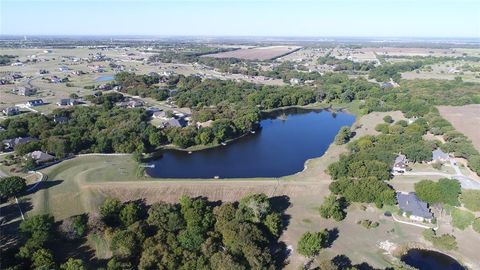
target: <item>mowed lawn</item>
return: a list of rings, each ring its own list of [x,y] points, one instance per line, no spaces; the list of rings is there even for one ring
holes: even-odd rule
[[[41,213],[49,213],[53,215],[58,219],[95,210],[104,197],[97,192],[89,189],[88,183],[93,182],[116,181],[123,181],[139,179],[137,175],[138,169],[137,163],[129,156],[84,156],[61,162],[61,163],[42,170],[44,174],[48,175],[48,180],[40,185],[39,190],[29,196],[34,207],[32,212],[36,214]]]

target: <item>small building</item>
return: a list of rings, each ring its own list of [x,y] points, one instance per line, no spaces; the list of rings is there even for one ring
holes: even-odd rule
[[[28,87],[19,87],[15,89],[14,88],[14,93],[15,91],[18,95],[25,96],[30,96],[35,94],[36,92],[36,90],[32,88]]]
[[[61,66],[57,69],[59,69],[59,71],[64,72],[66,72],[70,70],[71,69],[67,66]]]
[[[26,155],[27,158],[31,158],[38,164],[48,162],[54,160],[55,157],[45,152],[39,151],[34,151]]]
[[[20,113],[20,110],[16,107],[8,107],[2,110],[3,114],[7,116],[11,116],[16,115]]]
[[[75,99],[60,99],[58,103],[57,101],[57,106],[74,106],[78,104],[78,101]]]
[[[399,154],[396,158],[394,162],[394,164],[392,170],[395,173],[405,173],[407,168],[408,161],[405,155]]]
[[[26,106],[31,107],[44,105],[45,104],[42,99],[34,99],[36,100],[31,100],[27,101]]]
[[[127,102],[127,107],[132,108],[134,108],[143,107],[145,103],[143,101],[134,99],[135,100],[131,100]]]
[[[31,142],[38,141],[38,139],[30,137],[18,137],[16,138],[3,140],[3,143],[6,149],[10,149],[13,150],[17,144],[18,145],[23,144]]]
[[[432,159],[431,163],[439,162],[441,163],[448,162],[450,159],[449,155],[441,150],[442,149],[437,149],[433,151],[432,152]]]
[[[201,122],[197,122],[196,125],[198,129],[209,127],[211,127],[214,121],[212,120],[207,120],[209,121]]]
[[[425,222],[431,222],[433,218],[433,215],[428,207],[427,203],[422,201],[418,198],[414,192],[397,192],[397,200],[399,208],[402,210],[403,216],[415,221]]]

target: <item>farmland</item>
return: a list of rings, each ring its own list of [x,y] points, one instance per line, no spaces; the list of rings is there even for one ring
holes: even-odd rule
[[[235,58],[247,60],[268,60],[280,57],[286,55],[295,51],[302,47],[296,46],[269,46],[267,47],[257,47],[245,49],[241,49],[232,51],[219,53],[215,54],[205,55],[205,57],[224,58]]]
[[[476,104],[471,105],[461,106],[458,107],[452,106],[439,106],[438,108],[442,116],[446,119],[459,131],[466,135],[472,142],[476,148],[480,151],[480,133],[479,129],[480,117],[480,105]]]

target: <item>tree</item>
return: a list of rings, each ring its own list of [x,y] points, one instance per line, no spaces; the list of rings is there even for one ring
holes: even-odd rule
[[[26,180],[23,178],[16,176],[12,176],[8,177],[5,177],[0,179],[0,197],[5,198],[9,198],[17,195],[24,191],[26,187]]]
[[[53,235],[54,222],[54,218],[49,215],[38,215],[26,219],[19,225],[19,230],[28,241],[37,246],[41,246],[48,241],[52,239]]]
[[[273,236],[278,237],[282,228],[282,224],[281,215],[278,213],[270,213],[272,214],[268,214],[265,219],[264,224],[267,228],[272,234]]]
[[[60,266],[60,269],[65,270],[85,270],[87,269],[84,264],[82,260],[79,259],[69,258],[65,263]]]
[[[257,194],[252,194],[245,197],[240,200],[239,206],[239,210],[243,212],[245,218],[250,221],[258,223],[262,221],[265,217],[271,210],[271,206],[268,197],[262,193]]]
[[[337,195],[332,194],[328,196],[320,207],[320,215],[324,218],[332,218],[338,221],[345,219],[346,213],[343,209],[345,203],[343,198],[337,199]]]
[[[123,209],[123,205],[119,200],[111,198],[107,198],[100,207],[100,213],[101,215],[103,220],[109,225],[117,225],[120,220],[119,215],[122,209]]]
[[[307,232],[302,235],[298,243],[298,252],[302,255],[306,256],[307,257],[311,257],[317,254],[325,245],[328,239],[329,234],[327,230],[325,228],[323,231],[317,232],[311,233],[313,232]]]
[[[139,245],[138,240],[135,233],[131,231],[127,230],[120,230],[115,233],[112,238],[110,247],[113,255],[121,259],[127,259],[131,258],[135,256],[139,250]]]
[[[386,123],[390,124],[394,122],[392,117],[390,115],[386,115],[383,119],[385,123]]]
[[[130,202],[126,204],[125,204],[121,210],[119,214],[119,216],[120,220],[125,227],[127,227],[139,220],[140,220],[142,211],[141,207],[134,202]]]
[[[415,191],[418,197],[422,200],[427,202],[431,204],[439,203],[443,203],[455,206],[459,204],[458,198],[461,191],[461,186],[458,180],[444,178],[436,182],[429,180],[423,180],[419,182],[414,185]]]
[[[32,254],[32,265],[34,269],[55,269],[55,262],[54,262],[52,253],[49,250],[41,248]]]
[[[338,133],[335,138],[335,143],[339,145],[345,144],[346,143],[351,139],[353,134],[348,126],[343,126]]]
[[[162,203],[156,203],[152,205],[148,211],[147,223],[152,226],[163,229],[170,232],[176,232],[184,228],[185,228],[185,222],[180,212],[179,208],[171,204],[160,202]]]
[[[64,219],[59,227],[59,231],[68,239],[77,239],[83,236],[85,233],[87,229],[87,219],[86,215],[76,215],[78,216],[74,216]]]

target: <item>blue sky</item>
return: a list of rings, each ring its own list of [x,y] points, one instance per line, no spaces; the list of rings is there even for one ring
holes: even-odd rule
[[[324,0],[249,0],[245,1],[231,0],[159,0],[121,1],[107,0],[88,1],[70,0],[0,0],[0,34],[9,35],[137,35],[182,36],[187,35],[210,36],[300,36],[409,37],[480,37],[480,1],[470,0]]]

